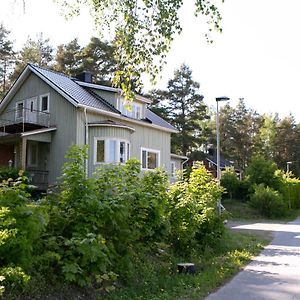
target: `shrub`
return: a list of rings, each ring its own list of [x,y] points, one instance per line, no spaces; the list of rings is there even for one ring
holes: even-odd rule
[[[16,180],[19,176],[19,172],[20,170],[16,168],[2,167],[0,167],[0,182],[4,181],[2,180],[7,180],[11,178],[11,179]]]
[[[179,251],[186,254],[197,244],[203,247],[214,243],[222,234],[224,226],[221,219],[217,214],[216,208],[218,199],[221,197],[222,189],[213,178],[211,174],[208,173],[203,165],[196,164],[192,169],[189,179],[183,179],[171,186],[170,193],[170,205],[169,209],[171,228],[171,240]]]
[[[225,189],[225,194],[228,194],[230,199],[238,197],[238,190],[240,182],[235,171],[234,172],[234,168],[226,168],[222,173],[221,180],[221,184]]]
[[[296,178],[286,177],[285,175],[284,180],[284,184],[282,190],[283,195],[286,200],[289,204],[292,209],[296,208],[300,208],[300,180]]]
[[[45,227],[46,217],[36,205],[30,203],[27,192],[27,185],[23,182],[27,179],[20,175],[16,181],[8,180],[0,184],[0,203],[1,207],[0,212],[0,248],[1,266],[12,265],[18,265],[22,267],[26,270],[30,268],[34,260],[34,247],[37,243],[41,234]]]
[[[265,158],[258,156],[254,156],[256,157],[253,157],[247,169],[246,170],[247,179],[253,192],[253,190],[254,186],[262,184],[276,190],[280,190],[282,183],[282,179],[280,175],[277,171],[277,166],[274,162],[266,160]]]
[[[284,217],[287,213],[287,203],[283,199],[282,195],[277,191],[269,187],[266,187],[262,184],[261,184],[254,187],[254,192],[251,196],[250,201],[250,205],[254,208],[258,210],[262,215],[269,218],[278,217]]]
[[[76,283],[82,286],[90,285],[96,282],[98,277],[111,271],[118,271],[123,278],[129,276],[136,257],[149,242],[162,240],[168,232],[168,224],[165,211],[167,192],[167,176],[160,170],[155,170],[146,174],[142,177],[140,173],[140,163],[136,160],[130,160],[124,165],[104,165],[97,170],[93,178],[87,178],[84,165],[88,149],[73,146],[67,154],[68,161],[63,168],[61,192],[47,199],[50,209],[50,220],[48,230],[49,237],[45,239],[45,253],[39,258],[55,265],[53,265],[67,281]]]

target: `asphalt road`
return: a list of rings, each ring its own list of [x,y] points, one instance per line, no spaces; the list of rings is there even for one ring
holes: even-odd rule
[[[272,242],[242,271],[237,275],[228,283],[217,291],[206,298],[206,300],[290,300],[300,300],[300,216],[295,221],[285,224],[260,223],[256,223],[232,226],[233,229],[254,231],[255,230],[263,232],[272,231],[274,235]]]

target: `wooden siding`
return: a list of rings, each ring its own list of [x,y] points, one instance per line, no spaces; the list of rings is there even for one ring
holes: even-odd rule
[[[131,132],[129,129],[112,127],[105,127],[101,126],[99,127],[89,127],[89,165],[88,169],[89,175],[93,174],[95,171],[98,165],[94,165],[95,145],[95,138],[111,138],[116,139],[125,140],[131,143]]]
[[[130,158],[136,158],[141,161],[141,148],[146,148],[160,151],[160,166],[164,168],[170,174],[171,170],[170,147],[170,133],[157,129],[151,128],[141,125],[132,123],[129,121],[125,121],[103,116],[89,112],[87,116],[88,118],[88,122],[92,122],[108,120],[108,119],[126,125],[135,129],[135,131],[130,136],[130,140],[131,145],[130,152]],[[97,134],[97,137],[104,137],[100,135],[105,133],[105,137],[110,137],[109,134],[112,134],[112,137],[126,138],[121,135],[121,131],[109,131],[108,128],[104,131],[101,132],[91,131],[92,126],[89,131],[89,141],[90,145],[89,162],[89,170],[94,170],[93,161],[94,155],[93,151],[95,134]],[[124,133],[129,131],[123,128],[123,133]],[[84,126],[84,122],[83,124],[80,126]]]
[[[52,141],[50,145],[50,149],[48,165],[49,169],[49,183],[52,184],[56,183],[61,173],[61,168],[65,160],[64,155],[71,145],[76,143],[76,108],[37,76],[32,73],[24,82],[7,106],[4,112],[8,109],[15,109],[16,102],[34,97],[38,97],[38,110],[40,107],[40,101],[39,96],[49,93],[49,102],[50,124],[57,127],[56,131],[51,132],[51,137]]]
[[[92,90],[97,94],[102,97],[112,105],[115,107],[117,107],[117,100],[118,96],[117,93],[109,91],[106,91],[95,89]]]

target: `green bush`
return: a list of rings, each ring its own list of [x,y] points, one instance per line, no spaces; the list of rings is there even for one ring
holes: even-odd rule
[[[280,190],[282,186],[282,176],[276,171],[278,170],[277,165],[273,162],[265,159],[265,158],[258,156],[254,156],[246,170],[246,175],[252,192],[255,185],[258,185],[262,184],[276,190]]]
[[[221,181],[221,186],[225,188],[225,193],[223,194],[229,195],[229,197],[230,199],[239,197],[238,196],[238,192],[240,181],[237,177],[237,175],[233,168],[228,168],[228,167],[222,172]]]
[[[285,176],[284,179],[284,185],[282,191],[284,197],[289,204],[292,209],[299,208],[300,208],[300,180],[296,178],[293,178]]]
[[[165,212],[167,195],[167,178],[165,173],[158,169],[141,176],[140,171],[140,163],[135,160],[128,161],[125,165],[105,165],[98,169],[92,179],[86,177],[85,170],[86,148],[80,148],[73,146],[67,154],[69,161],[64,165],[62,179],[61,192],[48,198],[47,202],[50,208],[50,220],[48,228],[48,236],[44,242],[45,246],[44,253],[39,259],[51,263],[67,281],[76,283],[82,286],[90,285],[96,282],[96,278],[111,271],[120,273],[123,278],[129,277],[137,255],[151,242],[163,240],[168,232],[168,223]]]
[[[10,265],[15,265],[20,266],[26,270],[30,269],[34,260],[34,247],[37,243],[46,225],[46,215],[42,212],[38,206],[30,203],[27,192],[27,185],[23,182],[27,179],[21,176],[14,181],[10,180],[4,181],[0,185],[0,246],[0,267]]]
[[[283,196],[277,191],[267,186],[266,188],[263,184],[261,184],[254,187],[254,192],[250,198],[250,205],[257,210],[264,216],[270,218],[282,217],[286,216],[288,209],[287,202],[283,200]]]
[[[2,293],[11,293],[15,290],[17,290],[21,291],[25,288],[26,288],[29,282],[30,278],[30,276],[25,273],[22,268],[18,267],[2,267],[4,268],[0,268],[0,273],[2,277],[2,285],[3,283],[2,289]],[[1,295],[1,286],[0,288],[0,297]]]
[[[221,236],[224,228],[221,218],[217,214],[217,200],[221,197],[222,189],[213,178],[211,174],[208,173],[203,165],[196,164],[191,170],[190,177],[177,182],[171,186],[170,193],[170,205],[169,209],[171,229],[171,240],[179,252],[187,254],[193,247],[199,245],[203,247],[211,245]]]
[[[20,170],[16,168],[2,167],[0,167],[0,182],[4,181],[2,180],[7,180],[11,178],[11,179],[16,180],[19,176],[19,174]]]

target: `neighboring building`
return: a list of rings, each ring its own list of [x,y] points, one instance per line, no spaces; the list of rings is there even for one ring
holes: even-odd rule
[[[211,172],[216,179],[217,177],[217,156],[216,151],[212,150],[214,149],[209,149],[209,152],[204,161],[204,164],[207,170]],[[234,163],[231,161],[227,160],[220,155],[220,168],[222,172],[227,167],[235,168],[234,169],[239,179],[241,179],[241,170],[238,169],[234,167]]]
[[[81,80],[75,79],[56,72],[29,64],[24,70],[0,104],[0,165],[12,165],[27,170],[32,180],[40,189],[44,189],[50,184],[55,184],[61,173],[61,168],[65,160],[64,156],[71,145],[89,145],[87,165],[87,171],[90,176],[99,165],[106,163],[124,163],[130,158],[134,157],[141,160],[141,170],[149,170],[159,167],[164,167],[171,178],[175,169],[180,169],[185,158],[170,153],[171,134],[178,132],[174,127],[148,109],[147,105],[152,101],[138,94],[132,103],[128,103],[130,110],[125,106],[120,90],[115,88],[93,84],[88,73],[82,74]]]

